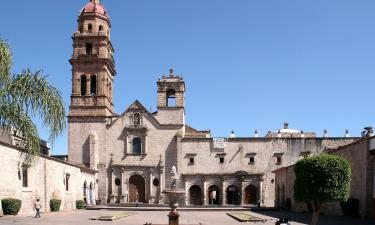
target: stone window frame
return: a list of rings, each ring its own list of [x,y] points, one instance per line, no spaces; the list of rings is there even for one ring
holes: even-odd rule
[[[219,158],[219,164],[224,164],[225,163],[225,159],[226,153],[217,153],[215,157],[218,158]]]
[[[135,112],[131,114],[130,118],[130,122],[132,126],[142,126],[143,124],[143,118],[141,113],[139,112]],[[137,122],[136,120],[137,118],[135,117],[139,117],[138,120],[139,118],[139,123],[135,123]]]
[[[274,156],[276,160],[275,164],[278,165],[282,165],[283,161],[282,156],[285,154],[283,153],[276,153],[272,156]]]
[[[66,173],[64,178],[65,180],[65,191],[68,192],[70,191],[70,185],[69,187],[70,181],[70,177],[71,177],[70,173]]]
[[[143,147],[143,142],[141,138],[137,136],[133,137],[133,138],[131,142],[131,146],[132,150],[131,153],[134,155],[139,155],[143,153],[144,152]],[[134,142],[137,141],[137,143]],[[139,152],[138,150],[139,147]]]
[[[195,153],[187,153],[185,157],[186,158],[188,159],[188,165],[190,166],[195,164],[195,158],[197,154]]]
[[[29,171],[30,166],[26,164],[23,164],[21,168],[21,172],[22,186],[24,188],[29,188],[29,175],[30,169]]]
[[[249,160],[248,164],[250,165],[254,165],[256,162],[255,158],[257,154],[258,153],[253,152],[249,153],[248,153],[244,156],[250,159]]]
[[[139,127],[135,128],[131,126],[125,128],[125,139],[124,154],[126,155],[143,156],[147,155],[147,132],[148,132],[147,128],[141,127]],[[139,138],[141,141],[142,148],[140,154],[137,154],[133,153],[133,141],[135,138]]]

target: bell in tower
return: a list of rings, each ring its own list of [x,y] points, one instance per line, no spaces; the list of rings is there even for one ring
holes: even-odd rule
[[[110,30],[111,26],[109,17],[104,7],[99,0],[90,0],[81,11],[78,20],[78,29],[73,36],[73,54],[70,60],[72,67],[72,91],[69,117],[82,117],[93,116],[108,117],[112,115],[114,106],[113,101],[113,78],[116,74],[113,56],[114,50],[110,41]]]

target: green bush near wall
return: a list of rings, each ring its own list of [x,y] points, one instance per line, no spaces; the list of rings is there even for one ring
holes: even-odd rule
[[[1,200],[3,213],[5,215],[17,215],[19,213],[22,203],[22,201],[18,199],[8,198]]]
[[[84,209],[84,205],[85,205],[83,200],[77,200],[76,203],[76,209]]]
[[[52,212],[56,212],[60,210],[61,202],[61,200],[55,199],[51,199],[50,202],[50,208]]]

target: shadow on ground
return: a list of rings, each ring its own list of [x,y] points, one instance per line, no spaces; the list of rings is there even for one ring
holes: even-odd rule
[[[341,217],[322,215],[320,215],[318,223],[320,225],[374,225],[374,221],[372,220],[362,220],[358,218]],[[277,218],[287,217],[291,222],[292,225],[293,225],[293,221],[296,222],[304,224],[308,224],[310,223],[312,214],[306,213],[295,213],[287,211],[256,211],[255,213],[265,216],[267,216]]]

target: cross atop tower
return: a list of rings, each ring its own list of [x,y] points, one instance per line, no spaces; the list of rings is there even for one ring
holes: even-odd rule
[[[89,1],[95,4],[100,4],[100,1],[98,0],[91,0]]]

